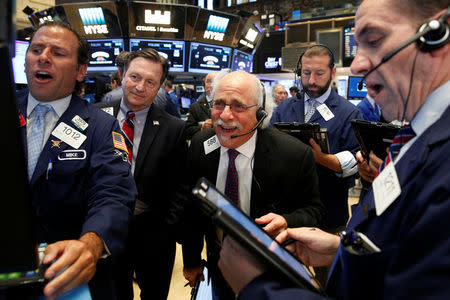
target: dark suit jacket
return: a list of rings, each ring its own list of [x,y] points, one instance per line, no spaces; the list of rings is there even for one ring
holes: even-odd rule
[[[447,108],[440,119],[424,132],[397,163],[395,167],[401,188],[401,194],[380,216],[376,216],[372,190],[354,210],[346,231],[356,230],[362,232],[381,249],[381,252],[363,255],[353,255],[341,247],[336,256],[327,285],[328,295],[336,299],[448,299],[450,294],[450,259],[450,236],[448,230],[450,226],[450,155],[450,132],[447,127],[450,122],[450,108]],[[284,284],[263,277],[255,280],[245,288],[241,294],[241,299],[316,299],[319,297],[301,289],[286,288]]]
[[[76,129],[70,121],[77,115],[87,122],[89,126],[81,133],[88,136],[77,150],[61,140],[59,146],[55,146],[60,139],[52,135],[48,139],[37,162],[36,169],[30,183],[33,212],[35,216],[35,230],[39,242],[51,243],[62,240],[77,239],[87,232],[93,232],[102,238],[111,252],[112,256],[104,260],[100,259],[97,266],[97,271],[90,283],[91,290],[95,299],[114,299],[109,280],[110,259],[118,256],[124,249],[136,196],[136,188],[131,173],[129,163],[124,161],[113,144],[112,131],[121,132],[118,123],[113,117],[107,115],[87,102],[73,95],[68,108],[57,122],[56,126],[63,122]],[[26,118],[28,95],[28,89],[20,91],[18,95],[18,107],[21,114]],[[27,147],[26,126],[21,126],[25,149]],[[48,169],[51,160],[52,168]],[[66,154],[76,154],[76,156],[70,156]]]
[[[324,208],[319,198],[318,183],[313,155],[311,149],[291,136],[272,129],[260,129],[258,132],[254,157],[253,177],[251,192],[250,217],[256,218],[271,212],[284,215],[289,227],[306,226],[319,226],[322,220]],[[215,134],[213,128],[198,133],[192,141],[189,151],[188,163],[192,185],[200,177],[205,177],[214,184],[216,183],[220,152],[220,147],[205,156],[203,142]],[[185,267],[199,266],[201,249],[203,245],[203,235],[206,231],[208,259],[214,267],[218,258],[219,249],[215,243],[215,230],[208,219],[197,217],[203,222],[197,225],[196,231],[189,245],[185,245],[183,249]]]
[[[159,107],[152,104],[147,116],[139,147],[135,165],[134,178],[137,186],[138,194],[138,199],[149,205],[149,212],[154,221],[155,227],[174,230],[171,226],[168,229],[166,225],[173,225],[178,221],[181,206],[182,194],[185,194],[181,184],[185,176],[185,168],[187,153],[187,146],[185,134],[185,123],[181,120],[168,114]],[[120,108],[120,101],[98,104],[99,108],[109,107],[113,107],[113,113],[116,118]],[[172,230],[171,234],[176,234]]]
[[[347,150],[355,154],[359,149],[359,145],[351,126],[350,120],[363,118],[356,107],[345,99],[341,97],[332,89],[330,95],[325,103],[335,116],[331,120],[325,121],[317,110],[310,119],[309,123],[319,123],[322,128],[327,128],[329,140],[330,152],[334,154]],[[321,165],[317,165],[321,198],[326,208],[327,215],[324,226],[326,228],[333,228],[345,225],[349,218],[348,209],[348,188],[354,184],[354,177],[346,178],[338,177],[335,172]],[[284,100],[275,110],[272,115],[270,123],[272,125],[276,122],[304,122],[304,94],[303,92],[294,97]]]
[[[366,97],[357,105],[357,107],[360,111],[365,121],[366,120],[370,121],[379,122],[380,120],[380,114],[377,107],[374,108]]]
[[[199,132],[201,130],[201,126],[197,123],[211,118],[211,110],[209,106],[205,94],[194,103],[190,107],[187,115],[186,126],[186,131],[187,139],[192,139],[195,133]]]

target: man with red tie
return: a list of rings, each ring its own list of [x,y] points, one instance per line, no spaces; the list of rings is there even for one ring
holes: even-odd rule
[[[181,197],[184,193],[182,186],[187,149],[184,122],[168,114],[153,103],[160,87],[168,73],[168,62],[153,49],[146,49],[130,53],[124,68],[124,76],[122,84],[123,96],[121,100],[101,105],[102,109],[111,113],[117,118],[125,135],[125,140],[129,153],[128,157],[138,190],[138,195],[126,253],[123,258],[117,284],[120,299],[133,299],[132,276],[135,271],[137,282],[141,290],[140,299],[167,299],[175,255],[175,237],[177,233],[175,226],[178,220]]]

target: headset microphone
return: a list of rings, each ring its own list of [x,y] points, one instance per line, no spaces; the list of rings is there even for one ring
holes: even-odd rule
[[[262,123],[264,120],[268,115],[268,114],[265,110],[261,109],[260,109],[257,114],[258,114],[257,119],[259,120],[257,124],[249,131],[245,133],[237,135],[233,135],[230,137],[231,139],[247,135],[251,133],[257,129]]]

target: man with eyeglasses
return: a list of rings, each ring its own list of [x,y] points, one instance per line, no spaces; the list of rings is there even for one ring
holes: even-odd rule
[[[130,53],[124,69],[124,78],[122,83],[123,95],[122,101],[108,102],[111,106],[102,108],[111,111],[117,118],[126,138],[131,167],[138,191],[138,196],[126,252],[119,264],[121,269],[117,275],[118,299],[133,299],[132,277],[135,271],[137,282],[141,290],[140,299],[167,299],[175,255],[175,240],[179,230],[175,228],[179,215],[180,201],[185,192],[182,185],[187,149],[184,121],[170,115],[153,103],[162,84],[168,73],[168,62],[153,49],[146,49]]]
[[[286,228],[303,224],[310,226],[320,225],[323,215],[323,206],[319,198],[318,183],[312,150],[291,136],[269,128],[253,130],[258,123],[257,111],[263,104],[263,87],[255,76],[243,71],[237,71],[230,73],[220,72],[216,77],[213,87],[212,119],[214,128],[197,133],[192,141],[188,155],[188,166],[192,186],[202,175],[215,184],[225,194],[269,233],[274,236]],[[183,245],[184,265],[184,276],[192,286],[198,276],[202,277],[202,271],[200,254],[203,246],[203,237],[206,237],[209,274],[212,276],[214,299],[234,299],[234,295],[225,282],[217,266],[220,248],[215,226],[195,208],[188,214],[195,225],[189,240]]]

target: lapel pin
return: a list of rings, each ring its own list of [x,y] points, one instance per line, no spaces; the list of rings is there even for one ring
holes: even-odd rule
[[[160,125],[159,122],[160,121],[154,120],[153,123],[153,125],[158,126]]]
[[[51,148],[57,147],[55,148],[60,148],[61,141],[59,140],[51,140],[52,144]]]

